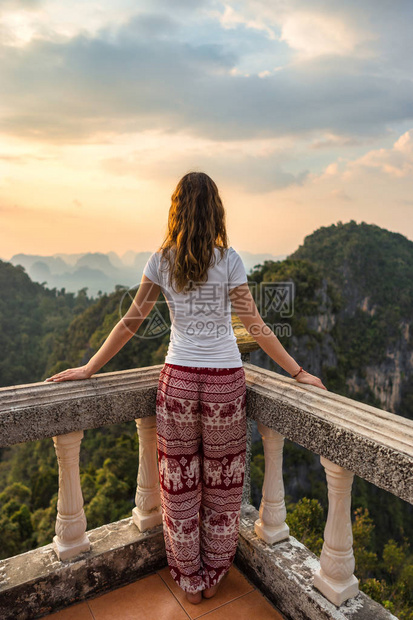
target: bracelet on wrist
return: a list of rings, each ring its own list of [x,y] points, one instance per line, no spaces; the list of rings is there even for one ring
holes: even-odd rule
[[[294,378],[297,377],[300,372],[303,371],[303,367],[301,365],[299,369],[294,375],[291,375],[293,379]]]

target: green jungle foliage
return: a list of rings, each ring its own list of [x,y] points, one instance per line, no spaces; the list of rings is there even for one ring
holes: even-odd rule
[[[261,283],[292,281],[295,286],[295,311],[291,317],[281,317],[282,322],[291,326],[293,338],[278,336],[286,349],[297,359],[308,359],[307,369],[319,375],[330,390],[379,407],[380,403],[363,383],[366,364],[385,364],[387,350],[400,347],[401,320],[410,323],[413,305],[413,244],[404,237],[372,225],[351,221],[318,229],[286,260],[257,265],[248,280],[257,287],[257,304],[262,312],[259,291]],[[0,280],[3,292],[0,302],[0,336],[3,353],[0,363],[0,387],[36,382],[64,369],[84,364],[102,344],[131,302],[134,292],[118,285],[112,294],[89,299],[84,288],[75,295],[33,283],[22,268],[0,261]],[[361,589],[402,620],[413,620],[413,552],[409,544],[413,537],[413,506],[354,475],[352,494],[352,517],[356,573]],[[55,533],[58,480],[58,470],[52,438],[0,449],[0,550],[4,558],[50,543]],[[129,422],[85,431],[81,446],[80,463],[81,479],[88,529],[130,516],[135,500],[139,448],[135,423]],[[288,524],[292,534],[319,557],[328,505],[324,470],[320,465],[319,456],[286,439],[283,464]],[[169,313],[162,293],[156,306],[135,335],[99,373],[163,364],[169,340]],[[261,441],[252,445],[251,476],[251,502],[259,508],[265,467]],[[412,375],[402,378],[402,398],[397,413],[413,420],[413,379]],[[326,343],[326,333],[310,329],[307,318],[322,315],[335,315],[330,344]],[[337,362],[335,367],[325,363],[324,351],[327,346],[333,347]],[[280,316],[274,310],[262,318],[268,323],[280,322]],[[361,380],[357,391],[347,385],[349,375]],[[270,367],[280,374],[287,374],[271,360]],[[362,301],[368,297],[367,311],[362,309]],[[413,349],[413,341],[410,335],[409,350]],[[161,334],[155,334],[160,323]],[[147,337],[152,325],[152,337]]]
[[[83,313],[94,302],[86,296],[86,289],[82,289],[76,294],[66,293],[64,287],[58,292],[56,288],[49,290],[40,284],[32,282],[22,266],[14,266],[10,263],[0,260],[0,285],[2,293],[0,297],[0,346],[2,353],[0,360],[0,387],[30,383],[40,380],[46,368],[56,340],[66,329],[73,318]]]

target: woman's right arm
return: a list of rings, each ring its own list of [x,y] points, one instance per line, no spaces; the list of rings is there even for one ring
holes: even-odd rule
[[[295,375],[300,370],[300,365],[290,356],[274,333],[270,328],[263,320],[259,312],[251,293],[247,282],[233,289],[228,293],[234,310],[250,335],[254,338],[263,350],[280,366],[291,375]],[[319,378],[303,370],[295,377],[298,382],[303,383],[311,384],[327,390]]]
[[[45,382],[60,382],[70,380],[88,379],[107,363],[111,359],[117,354],[136,332],[155,304],[159,296],[161,289],[157,283],[153,282],[144,274],[138,289],[129,309],[113,328],[103,344],[90,360],[83,366],[67,369],[46,379]]]

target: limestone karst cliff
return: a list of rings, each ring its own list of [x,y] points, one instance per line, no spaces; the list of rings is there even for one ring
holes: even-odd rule
[[[390,232],[373,225],[351,222],[321,228],[305,238],[303,245],[283,261],[275,262],[267,261],[253,272],[252,279],[258,283],[291,281],[295,282],[294,312],[291,318],[283,319],[276,309],[265,318],[268,323],[287,323],[291,328],[291,337],[280,338],[286,348],[308,371],[321,377],[328,389],[413,419],[413,337],[412,333],[413,299],[413,242],[399,234]],[[262,350],[252,353],[252,363],[284,373]]]

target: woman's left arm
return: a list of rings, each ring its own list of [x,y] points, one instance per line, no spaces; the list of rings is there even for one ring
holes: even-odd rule
[[[147,276],[143,275],[140,285],[133,301],[128,311],[119,321],[112,330],[103,344],[86,365],[75,368],[67,369],[46,379],[45,382],[58,382],[72,380],[87,379],[95,373],[117,354],[136,332],[155,304],[159,296],[161,290],[159,285],[151,281]]]

